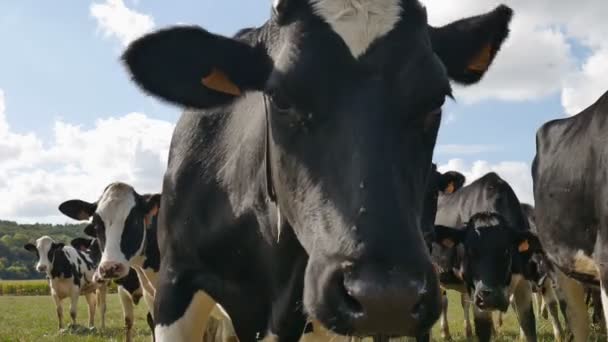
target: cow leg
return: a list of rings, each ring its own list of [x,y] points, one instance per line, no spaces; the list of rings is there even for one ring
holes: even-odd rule
[[[448,307],[448,302],[447,291],[443,289],[442,294],[442,305],[441,318],[440,316],[441,322],[441,335],[444,340],[450,340],[451,338],[450,334],[448,321],[447,317]]]
[[[471,300],[468,294],[469,293],[462,293],[461,296],[461,304],[463,309],[464,317],[465,332],[467,339],[469,339],[473,337],[472,325],[471,326],[470,317],[470,308]]]
[[[193,288],[187,280],[177,281],[173,280],[180,277],[173,274],[166,274],[167,270],[161,267],[161,271],[158,278],[159,282],[155,297],[153,319],[154,317],[155,329],[154,334],[157,341],[164,342],[202,342],[204,333],[209,316],[216,303],[206,292]]]
[[[100,327],[102,330],[105,329],[105,319],[107,308],[107,303],[106,299],[107,293],[107,284],[103,284],[97,291],[97,303],[99,306],[100,310],[101,322]]]
[[[561,342],[563,339],[563,330],[561,324],[559,320],[558,304],[558,300],[552,285],[550,281],[545,281],[537,294],[538,297],[541,298],[546,305],[553,330],[554,336],[557,342]]]
[[[536,326],[532,296],[532,291],[530,282],[522,278],[514,284],[514,289],[512,301],[513,308],[518,319],[521,331],[528,342],[533,342],[537,341]]]
[[[92,292],[85,295],[86,300],[87,302],[88,308],[89,328],[93,328],[94,326],[95,314],[96,310],[97,302],[95,295],[96,294]]]
[[[71,292],[70,299],[71,299],[70,310],[70,315],[72,323],[72,325],[76,325],[77,312],[79,295],[79,289],[77,288],[73,288]]]
[[[63,329],[63,312],[62,301],[57,295],[53,294],[52,297],[55,303],[56,307],[56,314],[57,314],[59,330]]]
[[[130,342],[132,341],[132,331],[134,320],[134,304],[131,296],[128,291],[121,286],[119,286],[118,289],[119,296],[123,311],[124,320],[125,324],[125,341]]]
[[[146,319],[149,327],[151,331],[152,339],[153,342],[155,341],[154,326],[154,321],[150,312],[148,312],[146,316]]]
[[[486,311],[482,311],[475,306],[474,307],[474,322],[476,334],[480,342],[489,342],[491,338],[492,334],[492,325],[493,325],[491,312]]]
[[[585,302],[585,294],[584,287],[579,283],[573,279],[569,278],[560,271],[556,271],[558,286],[562,289],[567,306],[567,316],[570,330],[574,337],[574,342],[583,342],[587,341],[590,333],[590,323],[589,316]]]

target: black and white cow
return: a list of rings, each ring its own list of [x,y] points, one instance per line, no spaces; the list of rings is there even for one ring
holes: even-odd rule
[[[283,341],[298,340],[309,315],[336,333],[358,335],[413,335],[428,331],[439,315],[440,299],[439,285],[420,231],[423,201],[445,97],[450,94],[449,78],[467,85],[481,80],[507,36],[512,10],[502,5],[488,14],[462,20],[440,28],[428,27],[425,9],[415,0],[275,0],[271,18],[260,28],[242,30],[233,38],[212,34],[198,27],[175,27],[151,33],[131,43],[123,58],[134,81],[147,93],[189,109],[181,116],[174,133],[163,188],[163,202],[159,216],[159,237],[162,260],[155,302],[156,337],[160,340],[199,340],[204,317],[196,307],[210,296],[222,305],[231,317],[240,340],[248,342],[271,334]]]
[[[443,194],[439,196],[437,213],[435,222],[436,235],[440,226],[458,229],[464,228],[474,215],[481,212],[497,213],[506,221],[506,225],[510,228],[530,235],[528,222],[521,209],[521,205],[510,185],[492,171],[452,194]],[[468,335],[472,335],[472,330],[469,320],[469,303],[476,301],[468,298],[462,271],[465,254],[463,246],[435,236],[436,242],[433,246],[433,261],[441,268],[440,281],[443,287],[463,293],[462,303],[465,311],[465,329]],[[525,278],[520,276],[525,270],[522,264],[518,264],[517,272],[512,272],[508,269],[498,267],[485,269],[489,276],[493,276],[503,279],[512,278],[517,282],[508,290],[516,292],[515,299],[519,304],[517,309],[527,313],[530,309],[531,316],[518,316],[525,320],[519,322],[528,340],[534,340],[536,336],[535,319],[534,319],[530,284]],[[474,308],[476,331],[478,336],[484,340],[490,337],[492,325],[491,314]],[[445,337],[449,337],[449,331],[447,323],[447,308],[444,304],[442,324],[442,333]],[[521,259],[519,254],[513,256],[516,262],[527,262],[531,256],[527,250]]]
[[[128,184],[117,182],[107,186],[97,202],[92,203],[81,200],[70,200],[63,203],[59,206],[59,210],[69,217],[79,220],[93,220],[85,229],[85,233],[98,241],[101,248],[100,263],[94,275],[95,281],[104,282],[113,279],[118,283],[131,272],[135,272],[143,289],[144,299],[152,313],[157,283],[157,278],[160,265],[160,254],[157,237],[157,213],[160,206],[161,194],[140,195]],[[223,330],[215,334],[216,337],[226,335],[225,341],[234,335],[231,328],[231,323],[220,308],[212,310],[213,318],[220,321],[219,325]],[[130,340],[133,317],[132,308],[125,318],[127,329],[127,339]],[[207,305],[214,306],[215,302],[210,300]],[[153,316],[149,314],[148,321],[153,320]],[[155,326],[151,325],[153,331]]]
[[[606,142],[608,135],[608,92],[595,103],[575,116],[551,121],[545,124],[538,130],[536,138],[536,154],[532,168],[534,188],[536,223],[540,240],[549,259],[559,269],[558,282],[566,297],[568,320],[576,341],[588,341],[590,327],[588,314],[584,299],[584,289],[581,283],[600,288],[605,317],[608,322],[608,229],[608,174],[607,170],[608,146]]]
[[[93,282],[93,275],[98,262],[95,255],[55,241],[50,236],[41,236],[34,244],[28,243],[23,247],[28,251],[35,254],[37,258],[36,270],[47,275],[52,297],[55,303],[59,325],[59,329],[63,329],[63,308],[62,303],[65,298],[70,298],[70,315],[72,324],[76,326],[76,321],[79,295],[84,295],[87,301],[89,317],[89,327],[94,327],[94,322],[96,307],[99,303],[101,314],[101,329],[105,328],[106,297],[107,285]]]
[[[135,269],[130,268],[126,276],[119,278],[113,280],[117,287],[118,292],[123,311],[125,326],[125,341],[129,342],[133,340],[134,308],[139,302],[143,295],[142,289]],[[95,238],[77,238],[71,241],[71,245],[78,250],[94,255],[95,260],[101,260],[101,250],[99,246],[99,241]],[[150,313],[148,313],[148,322],[153,332],[153,325]],[[90,232],[90,228],[86,227],[85,230]],[[109,280],[104,282],[108,284]]]

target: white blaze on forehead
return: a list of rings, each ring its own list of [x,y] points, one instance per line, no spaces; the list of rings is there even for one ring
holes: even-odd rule
[[[128,264],[126,257],[120,249],[122,235],[124,230],[126,220],[132,209],[136,206],[135,193],[132,187],[123,183],[114,183],[106,189],[99,200],[96,212],[104,223],[106,240],[102,256],[101,263],[106,262],[116,262]]]
[[[39,259],[36,265],[36,269],[40,266],[47,266],[47,272],[51,272],[51,264],[48,255],[54,241],[51,237],[47,236],[43,236],[36,240],[36,248],[39,255]]]
[[[374,41],[390,32],[400,20],[402,11],[401,0],[309,0],[315,13],[326,21],[332,28],[343,40],[349,48],[354,57],[358,57],[365,52]]]

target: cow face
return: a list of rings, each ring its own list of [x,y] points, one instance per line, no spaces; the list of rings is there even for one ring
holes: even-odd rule
[[[134,81],[146,92],[178,105],[226,113],[224,143],[240,149],[239,137],[256,135],[258,143],[252,175],[262,172],[266,154],[270,188],[276,196],[280,210],[309,256],[304,289],[304,305],[308,314],[340,333],[370,335],[380,332],[397,335],[412,335],[428,329],[439,315],[440,299],[437,279],[420,231],[423,202],[444,100],[450,93],[449,79],[466,84],[475,83],[484,75],[507,35],[512,11],[504,5],[485,15],[463,20],[441,28],[428,27],[425,9],[414,0],[311,0],[305,1],[279,0],[274,2],[272,18],[262,28],[242,30],[234,39],[216,35],[197,27],[176,27],[149,34],[133,42],[124,54],[123,59]],[[217,151],[225,151],[227,146],[218,146]]]
[[[531,246],[538,247],[538,241],[534,235],[528,232],[518,232],[509,227],[502,216],[492,213],[478,213],[471,218],[466,228],[460,229],[454,229],[440,226],[436,227],[436,236],[437,242],[443,245],[452,247],[460,243],[464,245],[463,277],[468,289],[472,294],[476,306],[483,310],[497,310],[506,311],[509,305],[510,289],[513,273],[513,262],[520,258],[520,253],[531,253]]]
[[[37,260],[35,268],[38,272],[50,274],[55,257],[55,253],[60,250],[64,247],[64,243],[56,243],[51,237],[47,236],[43,236],[36,240],[36,245],[29,243],[23,247],[28,251],[36,254]]]
[[[91,203],[80,200],[66,201],[60,205],[59,210],[69,217],[80,220],[89,220],[92,216],[92,222],[85,229],[85,233],[90,236],[95,237],[101,251],[101,260],[97,271],[94,277],[97,281],[122,278],[128,274],[130,266],[139,262],[143,254],[146,239],[147,229],[153,216],[157,214],[160,203],[160,195],[140,195],[129,185],[122,183],[113,183],[106,188],[97,203]],[[82,241],[79,241],[79,246],[82,246]]]

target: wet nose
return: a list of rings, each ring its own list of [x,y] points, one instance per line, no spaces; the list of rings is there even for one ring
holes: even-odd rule
[[[99,266],[98,271],[100,278],[98,281],[102,281],[106,279],[110,279],[119,278],[124,272],[125,267],[120,263],[115,262],[111,262],[105,261],[107,262],[102,262]]]
[[[37,268],[38,272],[46,272],[47,268],[47,266],[45,265],[39,265]]]
[[[379,333],[397,336],[409,335],[410,336],[429,329],[439,316],[440,295],[436,276],[430,266],[427,273],[416,276],[407,276],[399,272],[382,274],[378,274],[370,269],[357,272],[352,271],[349,265],[344,270],[343,285],[346,292],[345,300],[351,303],[348,307],[352,310],[353,324],[354,330],[358,333],[364,333],[375,334]]]

